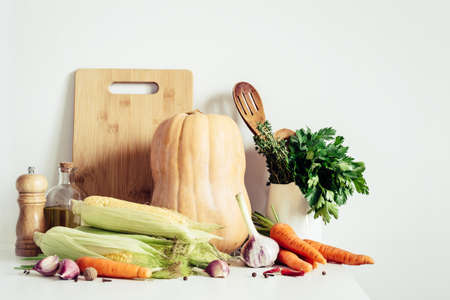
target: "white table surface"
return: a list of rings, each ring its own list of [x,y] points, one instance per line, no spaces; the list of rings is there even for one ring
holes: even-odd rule
[[[345,266],[332,264],[321,266],[302,277],[294,277],[280,276],[264,278],[261,274],[264,269],[254,269],[242,267],[232,267],[229,277],[225,279],[219,279],[200,276],[190,276],[186,282],[181,279],[163,280],[149,280],[145,281],[112,279],[112,282],[102,282],[100,278],[90,283],[79,278],[78,282],[60,280],[56,277],[48,278],[33,272],[27,276],[21,270],[14,270],[15,266],[27,263],[14,256],[14,249],[12,245],[0,244],[0,291],[2,299],[23,299],[44,300],[53,299],[64,300],[75,299],[79,300],[88,299],[127,299],[140,297],[140,299],[206,299],[210,300],[214,299],[254,299],[263,300],[290,299],[327,300],[331,299],[360,300],[370,299],[357,283]],[[258,272],[257,278],[251,277],[252,272]],[[321,274],[324,269],[327,275]]]

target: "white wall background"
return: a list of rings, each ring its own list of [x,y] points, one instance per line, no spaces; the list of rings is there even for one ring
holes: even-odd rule
[[[255,208],[262,208],[266,199],[264,161],[254,153],[250,134],[235,112],[230,95],[234,83],[243,80],[252,82],[262,94],[267,116],[275,127],[299,128],[308,125],[314,129],[333,125],[345,137],[353,155],[366,163],[371,194],[367,197],[355,196],[341,212],[340,219],[327,226],[324,236],[331,243],[373,256],[377,262],[374,266],[353,268],[358,281],[373,299],[445,299],[450,292],[448,285],[450,234],[447,218],[450,207],[448,184],[450,165],[449,154],[450,66],[449,1],[141,1],[8,1],[1,3],[2,59],[1,81],[3,94],[1,98],[2,156],[0,239],[13,245],[17,215],[15,179],[33,164],[55,184],[57,162],[71,159],[73,73],[77,68],[98,67],[142,68],[188,68],[194,72],[195,106],[203,111],[227,114],[238,120],[248,151],[247,185]]]

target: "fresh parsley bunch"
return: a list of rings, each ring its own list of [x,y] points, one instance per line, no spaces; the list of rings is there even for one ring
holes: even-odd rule
[[[303,193],[310,206],[310,212],[314,212],[314,218],[322,217],[325,224],[331,222],[331,217],[338,218],[338,207],[345,204],[347,200],[355,191],[362,194],[369,194],[369,189],[363,175],[365,167],[363,162],[357,162],[351,157],[347,155],[348,147],[343,146],[344,138],[336,135],[336,131],[330,127],[321,129],[313,133],[309,128],[297,130],[295,135],[290,138],[288,143],[277,140],[273,137],[270,124],[267,122],[260,124],[258,128],[262,134],[254,138],[257,151],[265,156],[270,176],[269,183],[287,183],[295,181]]]
[[[355,162],[353,158],[347,155],[348,147],[343,146],[344,138],[340,136],[335,137],[336,132],[332,127],[320,129],[318,132],[312,132],[309,128],[297,130],[295,135],[290,138],[289,143],[289,158],[291,166],[295,175],[295,181],[303,193],[311,208],[310,211],[314,211],[314,218],[322,217],[324,223],[329,223],[332,215],[336,220],[338,217],[338,206],[345,204],[349,196],[353,194],[355,190],[359,193],[364,194],[369,194],[369,189],[363,175],[365,168],[364,162]]]

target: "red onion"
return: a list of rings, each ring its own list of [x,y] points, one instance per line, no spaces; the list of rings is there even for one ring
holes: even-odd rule
[[[230,272],[230,271],[229,267],[227,263],[221,260],[214,260],[207,266],[205,270],[211,277],[220,278],[224,278],[228,276]]]
[[[42,275],[47,276],[53,276],[58,271],[59,267],[59,257],[55,255],[51,256],[49,256],[42,259],[37,262],[33,268],[36,271]]]
[[[70,279],[74,279],[79,276],[80,272],[80,270],[78,266],[73,260],[69,259],[63,259],[60,264],[60,268],[58,272],[59,275],[60,273],[60,279],[66,280]]]

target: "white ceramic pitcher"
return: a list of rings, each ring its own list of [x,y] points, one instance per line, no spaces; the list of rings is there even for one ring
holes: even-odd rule
[[[266,215],[275,220],[271,207],[273,206],[278,215],[280,222],[289,224],[294,229],[298,236],[304,239],[310,239],[318,241],[322,241],[322,221],[320,218],[314,219],[313,213],[307,214],[309,206],[300,189],[294,182],[287,184],[271,184],[269,188],[269,195],[266,210]]]

